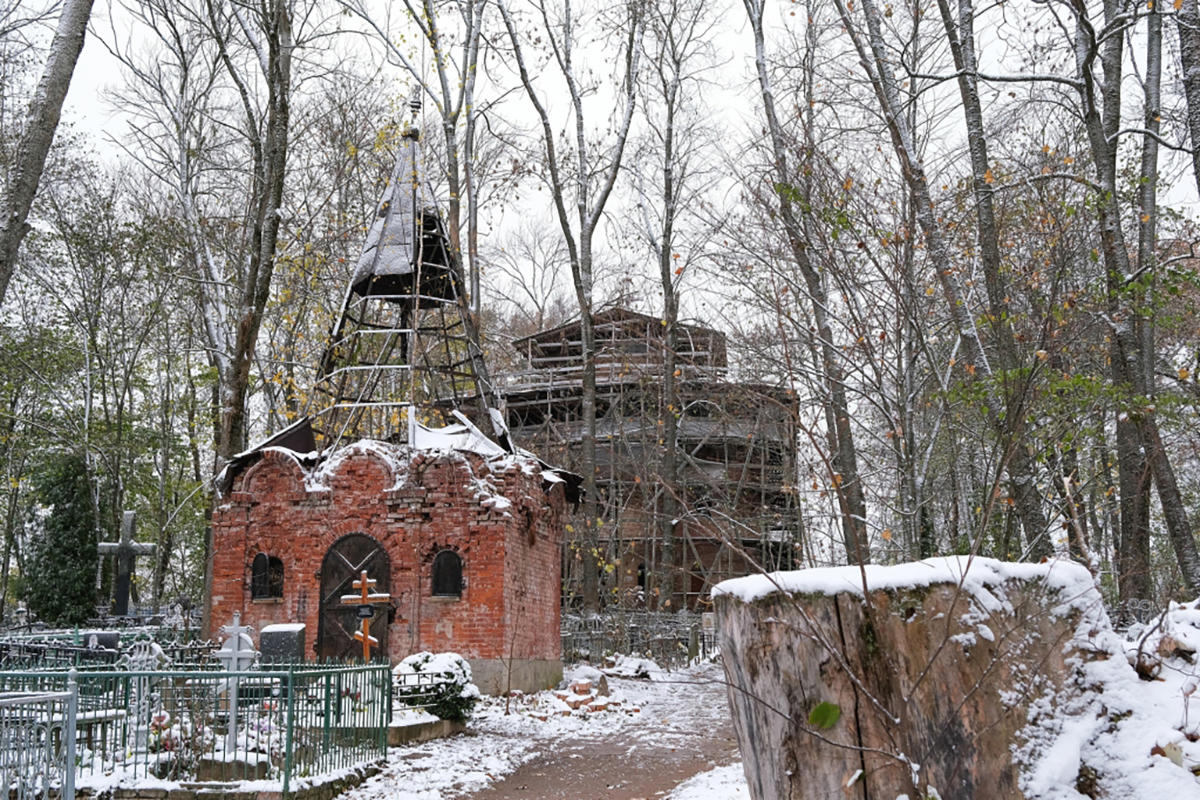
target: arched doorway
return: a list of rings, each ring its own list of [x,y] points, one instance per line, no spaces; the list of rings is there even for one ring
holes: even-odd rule
[[[366,534],[356,533],[344,536],[334,543],[323,558],[321,569],[321,594],[317,646],[317,658],[323,661],[348,661],[361,658],[362,644],[353,638],[361,623],[355,605],[342,605],[341,596],[359,593],[352,585],[364,569],[370,578],[376,580],[374,592],[390,593],[390,559],[380,543]],[[388,605],[376,606],[375,614],[370,623],[370,634],[379,640],[379,648],[373,652],[373,656],[383,654],[385,658],[388,651]]]

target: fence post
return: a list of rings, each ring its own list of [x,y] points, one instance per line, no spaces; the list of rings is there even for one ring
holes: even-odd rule
[[[285,749],[284,772],[282,786],[282,793],[285,798],[289,795],[289,788],[290,778],[293,767],[293,748],[295,717],[295,666],[289,663],[287,675],[287,704],[285,738]]]
[[[326,669],[324,677],[324,706],[322,740],[322,755],[324,756],[329,750],[331,746],[332,706],[332,692],[333,690],[331,673]]]
[[[381,710],[380,738],[379,745],[380,750],[386,757],[388,742],[389,725],[392,719],[392,686],[390,666],[385,663],[381,669],[380,678],[384,683],[383,699],[384,706]]]
[[[78,713],[78,687],[77,672],[74,668],[68,671],[68,680],[67,687],[68,693],[63,745],[62,746],[64,764],[63,769],[62,800],[74,800],[75,794],[76,746],[76,737]]]

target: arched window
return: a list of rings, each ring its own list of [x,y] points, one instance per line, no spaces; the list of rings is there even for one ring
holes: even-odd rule
[[[284,567],[281,559],[264,553],[258,553],[252,563],[251,586],[251,599],[259,599],[283,598],[284,585]]]
[[[432,572],[432,594],[436,597],[461,597],[463,585],[462,574],[462,558],[452,550],[442,550],[434,557]]]

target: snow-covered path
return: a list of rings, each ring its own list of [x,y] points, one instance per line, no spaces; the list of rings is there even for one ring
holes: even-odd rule
[[[724,768],[738,760],[720,667],[707,665],[687,671],[652,673],[650,680],[609,677],[610,694],[621,701],[621,710],[559,716],[557,701],[545,693],[513,703],[506,716],[503,700],[488,699],[477,711],[467,734],[443,740],[392,750],[386,770],[346,795],[344,800],[448,800],[452,798],[554,800],[661,798],[669,796],[674,800],[742,800],[748,797],[739,767]]]

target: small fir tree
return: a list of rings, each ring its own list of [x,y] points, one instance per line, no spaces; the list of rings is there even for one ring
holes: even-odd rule
[[[41,510],[35,509],[30,524],[29,554],[23,583],[25,598],[31,611],[41,620],[51,625],[79,625],[95,615],[95,577],[97,565],[97,528],[86,464],[78,454],[62,454],[51,457],[43,472],[35,481],[35,491]]]

